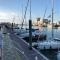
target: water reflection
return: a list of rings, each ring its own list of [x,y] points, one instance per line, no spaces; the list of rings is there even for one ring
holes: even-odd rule
[[[52,28],[50,27],[44,27],[36,26],[32,26],[32,28],[36,29],[35,28],[40,30],[38,31],[45,33],[47,36],[47,40],[52,39]],[[53,31],[54,38],[59,38],[60,40],[60,27],[56,28],[54,28]],[[29,28],[29,26],[23,26],[23,28]]]
[[[57,60],[60,60],[60,51],[58,51],[57,54]]]

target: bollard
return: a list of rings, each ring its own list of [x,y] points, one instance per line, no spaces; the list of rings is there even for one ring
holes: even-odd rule
[[[12,32],[13,30],[13,22],[12,24]]]

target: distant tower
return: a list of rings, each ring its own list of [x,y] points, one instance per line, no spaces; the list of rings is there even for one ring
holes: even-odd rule
[[[41,18],[37,18],[37,26],[38,26],[40,19]]]

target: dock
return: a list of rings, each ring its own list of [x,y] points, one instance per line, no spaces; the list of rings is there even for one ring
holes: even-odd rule
[[[16,47],[18,51],[19,52],[20,52],[24,55],[26,56],[27,60],[35,60],[35,58],[36,56],[38,60],[48,60],[48,58],[47,58],[42,54],[35,49],[33,47],[32,50],[29,50],[29,44],[22,39],[16,35],[14,34],[10,34],[10,37],[18,47],[19,48]]]
[[[18,53],[22,53],[20,54],[23,55],[25,59],[22,60],[49,60],[49,59],[37,50],[36,49],[32,47],[32,50],[29,49],[29,43],[28,43],[21,38],[17,35],[10,31],[10,29],[7,30],[7,28],[5,32],[8,33],[8,34],[10,38],[11,41],[12,39],[14,46],[15,44],[15,48]],[[4,32],[4,34],[5,34],[5,33]]]

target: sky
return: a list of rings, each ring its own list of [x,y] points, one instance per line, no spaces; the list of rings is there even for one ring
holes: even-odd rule
[[[24,16],[25,10],[25,8],[27,4],[27,0],[0,0],[0,22],[6,22],[4,21],[9,22],[13,22],[13,21],[17,23],[21,23],[22,21],[22,16]],[[31,12],[32,14],[31,15],[33,20],[34,20],[39,17],[42,19],[44,15],[45,9],[46,11],[45,18],[48,18],[49,15],[51,15],[52,5],[52,0],[31,0]],[[60,0],[54,0],[54,22],[59,21],[60,19],[60,6],[59,8],[60,4]],[[30,9],[29,8],[29,4],[28,7],[26,16],[27,22],[29,19],[29,13]],[[23,9],[23,15],[22,13],[22,9]],[[50,17],[49,19],[51,19]],[[22,8],[22,7],[23,7],[23,8]]]

